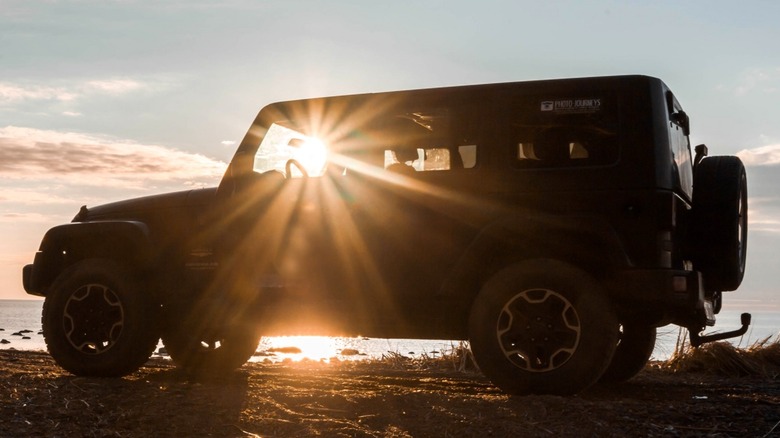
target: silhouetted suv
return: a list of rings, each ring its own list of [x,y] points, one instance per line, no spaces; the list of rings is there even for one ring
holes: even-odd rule
[[[750,321],[747,313],[741,330],[719,335],[701,335],[721,308],[722,293],[739,287],[745,270],[747,219],[746,174],[738,157],[707,157],[706,146],[689,147],[689,118],[665,83],[652,77],[626,76],[495,84],[308,99],[276,103],[264,107],[247,132],[218,187],[154,196],[81,209],[71,223],[53,228],[45,235],[33,264],[23,268],[26,292],[45,297],[42,328],[50,353],[63,368],[77,375],[118,376],[133,372],[147,360],[161,337],[175,364],[191,372],[221,372],[239,367],[254,353],[261,335],[306,334],[468,340],[480,369],[507,393],[575,393],[597,381],[626,381],[645,365],[654,347],[657,327],[672,323],[689,328],[693,345],[743,333]]]

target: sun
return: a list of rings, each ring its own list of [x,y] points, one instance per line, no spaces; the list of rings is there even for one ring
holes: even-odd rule
[[[310,176],[320,176],[324,171],[327,159],[327,148],[324,142],[314,137],[306,137],[296,151],[295,154],[296,159],[302,164]]]

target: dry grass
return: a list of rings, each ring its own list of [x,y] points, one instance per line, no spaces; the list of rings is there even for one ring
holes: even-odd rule
[[[477,366],[469,346],[468,342],[460,341],[459,343],[453,344],[451,349],[438,354],[423,353],[416,357],[412,357],[406,356],[397,352],[388,352],[376,359],[365,359],[365,363],[379,364],[401,370],[408,370],[410,369],[432,371],[431,370],[470,372],[478,370]]]
[[[729,377],[758,377],[776,379],[780,376],[780,335],[760,340],[745,348],[739,348],[726,341],[714,342],[695,348],[684,342],[687,337],[685,332],[681,330],[675,350],[670,359],[661,364],[660,368],[674,373],[697,372]]]
[[[759,340],[747,347],[737,347],[726,341],[709,343],[694,349],[686,340],[687,334],[683,329],[678,337],[677,345],[670,359],[655,364],[654,368],[671,373],[702,373],[727,377],[756,377],[774,379],[780,378],[780,335]],[[453,371],[466,372],[479,371],[467,342],[461,342],[453,345],[451,350],[434,355],[424,353],[416,357],[411,357],[395,352],[389,352],[376,359],[367,359],[365,362],[400,370]]]

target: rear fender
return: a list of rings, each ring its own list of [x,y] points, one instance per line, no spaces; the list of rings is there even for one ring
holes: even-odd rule
[[[589,272],[596,278],[605,278],[614,267],[627,266],[630,262],[615,231],[608,223],[593,217],[517,216],[503,219],[488,226],[479,234],[459,260],[439,292],[443,302],[453,307],[446,313],[457,320],[467,320],[472,301],[487,279],[504,267],[524,260],[542,258],[566,261]]]

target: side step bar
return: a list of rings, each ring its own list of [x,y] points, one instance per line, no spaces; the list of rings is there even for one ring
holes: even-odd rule
[[[741,328],[733,331],[721,333],[716,333],[708,335],[700,335],[699,332],[689,328],[690,340],[692,347],[700,347],[702,344],[740,336],[744,335],[747,331],[751,322],[751,313],[743,313],[741,316]]]

